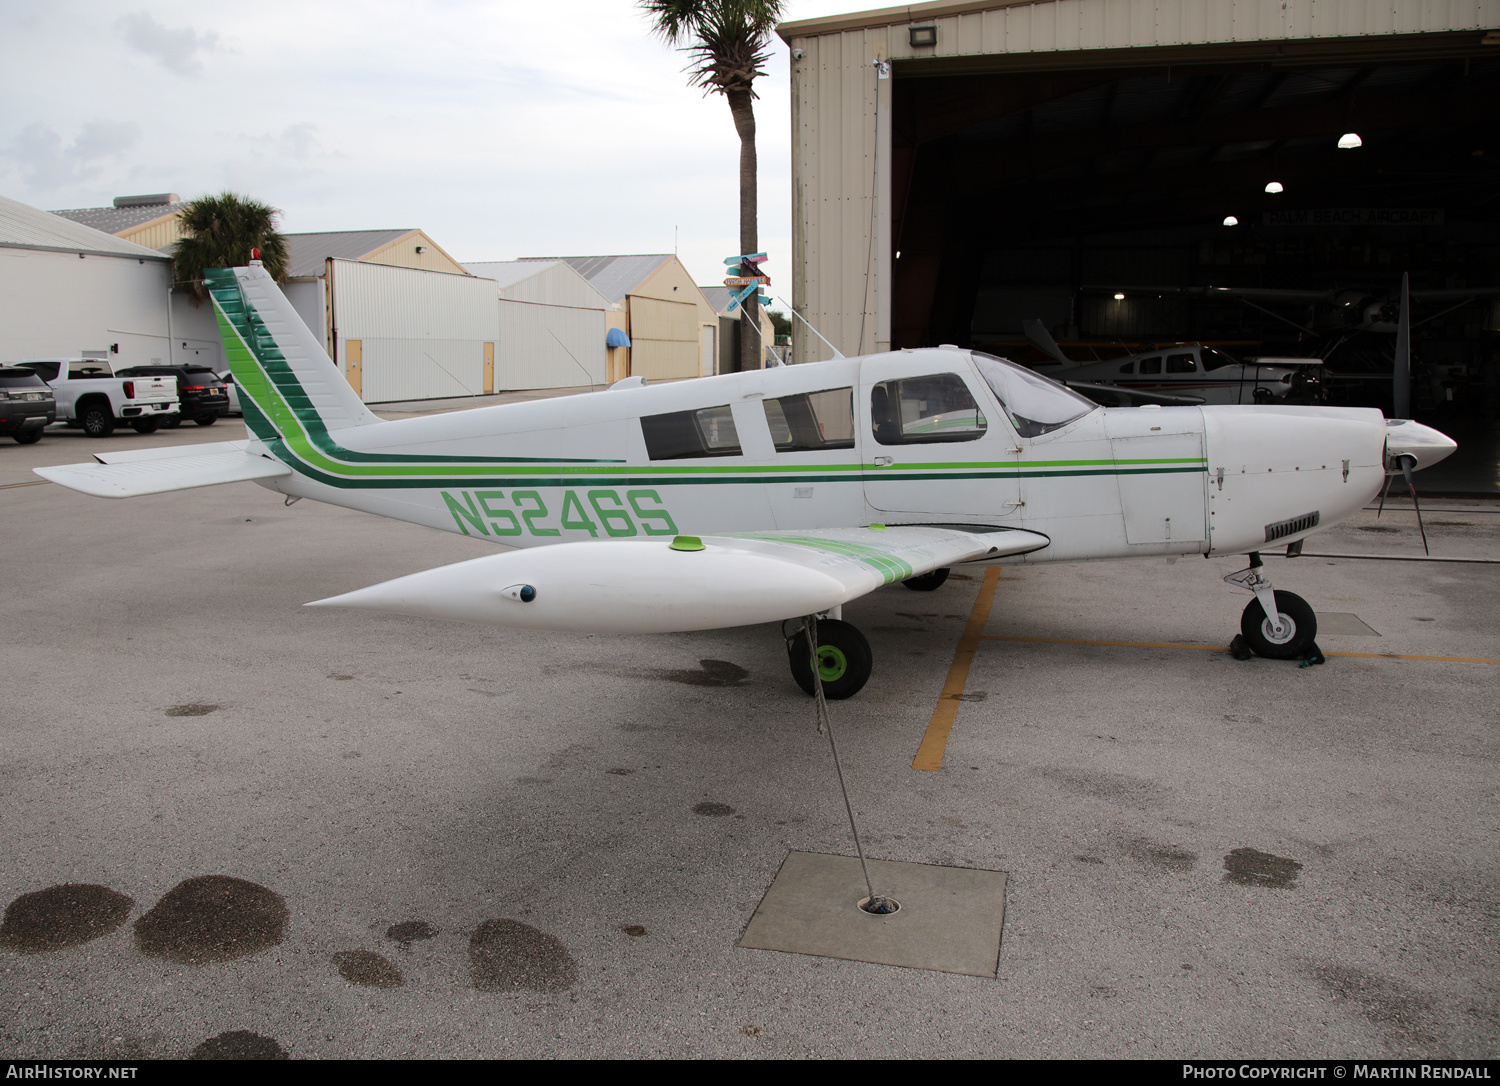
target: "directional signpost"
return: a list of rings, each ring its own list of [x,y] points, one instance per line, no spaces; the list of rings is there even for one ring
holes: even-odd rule
[[[770,277],[759,273],[759,265],[768,259],[766,252],[735,256],[724,259],[724,264],[731,269],[738,269],[742,274],[730,276],[724,279],[724,286],[732,288],[741,288],[732,296],[727,308],[731,312],[744,302],[749,296],[760,288],[770,285]],[[770,298],[764,294],[757,294],[757,300],[761,305],[769,304]]]

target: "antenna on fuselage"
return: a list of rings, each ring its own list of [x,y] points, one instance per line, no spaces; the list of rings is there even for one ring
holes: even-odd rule
[[[778,296],[777,299],[791,312],[793,316],[800,320],[821,340],[832,350],[834,359],[842,359],[846,357],[804,317],[789,303]]]

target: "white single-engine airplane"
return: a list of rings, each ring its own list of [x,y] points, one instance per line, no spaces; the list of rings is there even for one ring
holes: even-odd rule
[[[1094,362],[1069,359],[1038,319],[1023,323],[1026,338],[1050,359],[1035,364],[1035,369],[1107,406],[1134,406],[1154,402],[1164,405],[1233,405],[1270,404],[1278,401],[1305,402],[1322,398],[1319,380],[1308,367],[1322,367],[1322,358],[1265,357],[1240,361],[1210,346],[1196,343],[1174,344]]]
[[[246,266],[206,275],[251,439],[99,456],[100,463],[35,469],[42,477],[90,494],[117,498],[251,479],[292,499],[310,498],[521,548],[422,572],[316,603],[531,629],[638,633],[700,630],[817,616],[818,672],[828,697],[852,696],[871,674],[870,648],[857,629],[839,620],[841,605],[893,581],[934,589],[957,563],[1004,557],[1027,563],[1183,555],[1250,555],[1251,566],[1228,579],[1254,592],[1240,625],[1259,654],[1292,659],[1311,648],[1317,625],[1312,609],[1296,595],[1272,590],[1257,553],[1346,518],[1377,495],[1386,476],[1437,462],[1456,446],[1438,431],[1368,409],[1199,407],[1104,408],[1018,365],[958,348],[909,350],[650,386],[632,378],[606,391],[397,421],[381,421],[367,410],[257,260]],[[793,676],[811,694],[814,683],[805,623],[787,641]]]

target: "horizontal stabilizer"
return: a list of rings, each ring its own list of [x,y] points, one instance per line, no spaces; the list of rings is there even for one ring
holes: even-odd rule
[[[292,471],[279,461],[237,450],[132,460],[122,463],[65,465],[32,469],[42,478],[93,496],[114,498],[133,497],[219,484],[289,475]]]
[[[1049,545],[1047,536],[1027,531],[973,532],[936,528],[896,527],[745,534],[636,541],[586,541],[565,543],[492,555],[411,575],[308,605],[349,607],[518,628],[580,632],[625,633],[681,632],[771,622],[825,611],[885,585],[960,562],[1029,552]]]
[[[117,464],[191,457],[214,453],[247,453],[250,449],[250,441],[246,439],[232,441],[200,443],[142,449],[103,452],[94,454],[95,460],[103,464]]]

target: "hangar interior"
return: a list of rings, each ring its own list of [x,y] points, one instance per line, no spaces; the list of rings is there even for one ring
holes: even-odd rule
[[[894,60],[891,132],[892,347],[958,343],[1026,360],[1041,357],[1022,338],[1022,320],[1039,316],[1072,358],[1105,358],[1165,342],[1204,341],[1241,355],[1327,356],[1331,401],[1389,407],[1393,336],[1402,273],[1409,273],[1412,292],[1500,286],[1500,44],[1471,32],[1313,42]],[[1417,301],[1412,309],[1416,412],[1493,414],[1500,347],[1500,305],[1493,294]],[[1246,297],[1202,291],[1208,286],[1326,292],[1324,299]],[[1359,134],[1359,148],[1339,148],[1344,133]]]

